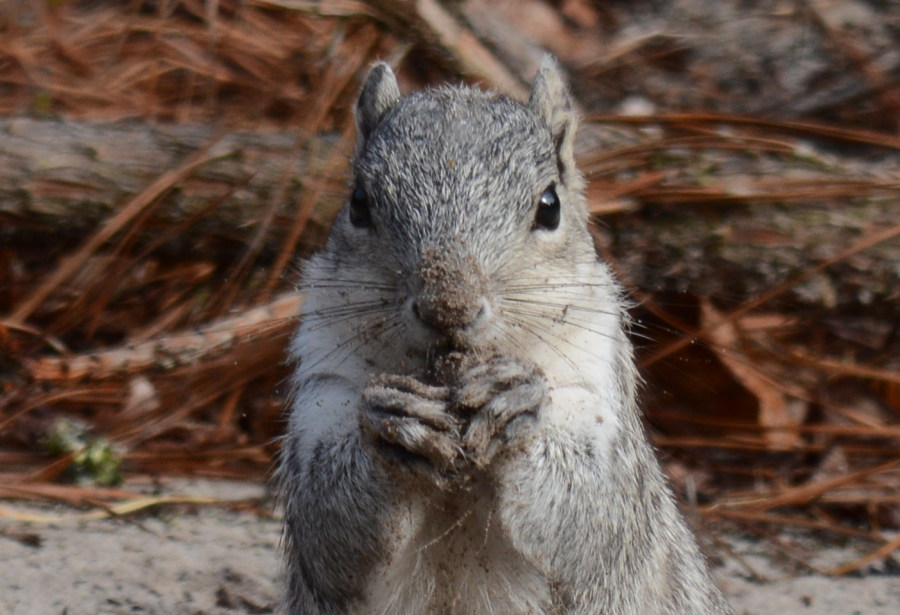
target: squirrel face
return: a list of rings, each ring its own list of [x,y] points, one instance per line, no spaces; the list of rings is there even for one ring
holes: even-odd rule
[[[394,75],[385,63],[374,66],[362,91],[357,110],[358,138],[350,195],[333,228],[326,254],[332,263],[334,279],[353,279],[371,291],[370,301],[381,301],[383,311],[395,310],[387,320],[411,351],[430,352],[435,348],[474,349],[490,347],[502,332],[496,323],[528,308],[516,304],[515,293],[560,282],[571,288],[579,266],[597,262],[587,228],[581,178],[574,164],[573,145],[575,118],[556,65],[551,60],[537,75],[528,104],[471,89],[443,88],[401,97]]]

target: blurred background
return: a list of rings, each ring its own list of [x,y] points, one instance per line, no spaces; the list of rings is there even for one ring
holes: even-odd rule
[[[121,499],[120,481],[141,476],[190,475],[266,481],[283,427],[287,344],[302,298],[293,289],[298,259],[317,249],[346,194],[347,162],[354,146],[353,105],[366,67],[380,58],[395,66],[404,92],[446,82],[471,83],[522,99],[544,53],[558,56],[583,117],[577,152],[588,180],[597,247],[634,297],[634,337],[643,376],[647,426],[679,494],[699,516],[762,535],[787,526],[868,539],[886,555],[899,546],[882,533],[900,526],[900,5],[890,0],[674,0],[383,0],[0,0],[0,497],[92,503]]]

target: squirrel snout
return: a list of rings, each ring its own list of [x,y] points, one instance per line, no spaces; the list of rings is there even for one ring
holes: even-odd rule
[[[449,296],[436,295],[425,291],[411,300],[411,309],[416,319],[424,325],[441,333],[450,334],[461,331],[478,329],[482,323],[487,322],[490,312],[490,303],[483,295],[464,297],[467,293],[463,291]]]
[[[488,283],[476,259],[470,255],[463,255],[455,250],[424,249],[417,271],[417,287],[410,298],[410,306],[413,316],[426,327],[439,333],[451,336],[461,333],[474,332],[490,319],[491,305],[488,296]]]

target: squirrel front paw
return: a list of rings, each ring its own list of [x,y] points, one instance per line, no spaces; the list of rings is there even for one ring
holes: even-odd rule
[[[480,469],[486,468],[500,450],[511,442],[517,429],[536,419],[548,396],[548,389],[545,376],[537,366],[526,364],[509,356],[497,355],[485,362],[474,365],[461,374],[453,391],[451,402],[455,414],[463,418],[466,427],[462,435],[463,450],[468,460]]]
[[[539,368],[504,355],[498,355],[464,368],[449,386],[433,386],[409,376],[385,374],[371,378],[363,390],[360,423],[363,432],[369,436],[380,458],[396,467],[407,468],[442,487],[471,478],[473,470],[485,470],[499,452],[511,444],[522,427],[535,420],[548,395],[547,381]]]
[[[409,467],[420,474],[427,475],[436,483],[441,484],[463,454],[459,443],[460,425],[458,420],[449,410],[449,390],[442,386],[430,386],[408,376],[385,374],[371,378],[362,392],[363,406],[359,421],[364,432],[370,435],[381,457],[387,461]]]

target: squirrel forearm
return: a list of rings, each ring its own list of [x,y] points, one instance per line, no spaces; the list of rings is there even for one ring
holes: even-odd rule
[[[300,455],[299,436],[288,436],[282,455],[280,472],[285,521],[284,537],[286,553],[294,564],[287,569],[286,607],[288,615],[318,615],[345,613],[352,604],[361,600],[366,579],[362,571],[370,570],[384,556],[384,523],[391,517],[387,507],[384,479],[362,448],[358,433],[351,433],[335,440],[318,442],[310,454]]]
[[[609,451],[601,451],[591,442],[563,429],[544,430],[529,446],[526,454],[506,469],[499,491],[501,524],[517,548],[553,579],[557,612],[575,615],[602,613],[649,614],[647,604],[661,605],[659,613],[726,614],[727,608],[706,575],[703,558],[689,536],[648,444],[624,434]]]

